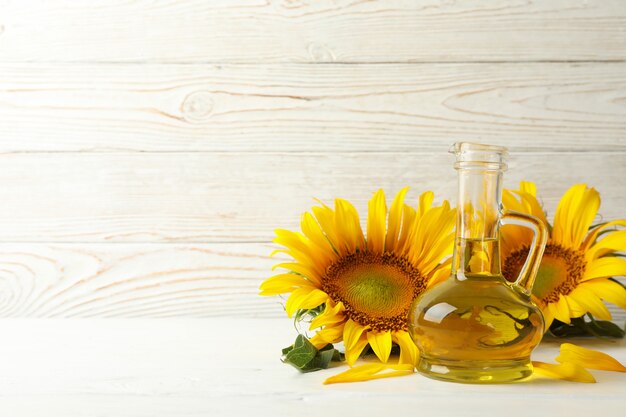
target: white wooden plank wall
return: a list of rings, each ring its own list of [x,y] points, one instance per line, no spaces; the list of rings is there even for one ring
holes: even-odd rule
[[[601,190],[603,218],[626,218],[626,2],[618,0],[482,1],[278,1],[256,0],[192,1],[97,1],[0,1],[0,317],[126,317],[207,316],[282,317],[279,301],[256,296],[259,282],[270,274],[273,228],[297,228],[300,214],[313,204],[313,198],[343,197],[354,201],[362,214],[373,191],[383,186],[390,196],[403,186],[412,185],[412,199],[423,190],[436,189],[439,200],[453,197],[456,183],[447,148],[457,140],[481,141],[508,146],[513,154],[505,185],[514,187],[521,178],[537,181],[547,209],[553,214],[560,195],[573,183],[586,182]]]

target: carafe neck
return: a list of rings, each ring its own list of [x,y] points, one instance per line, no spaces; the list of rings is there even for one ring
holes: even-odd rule
[[[502,175],[506,167],[504,160],[506,153],[505,148],[473,144],[463,143],[457,145],[453,148],[457,158],[455,166],[458,172],[458,189],[456,243],[452,268],[455,275],[461,279],[468,276],[485,275],[501,275],[499,244],[499,229],[501,214]]]

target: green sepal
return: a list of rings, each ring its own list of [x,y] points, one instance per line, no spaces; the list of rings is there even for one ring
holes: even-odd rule
[[[315,371],[328,368],[330,362],[343,360],[343,356],[332,344],[328,344],[319,350],[303,335],[299,334],[293,345],[282,349],[283,356],[282,361],[291,365],[303,373]]]

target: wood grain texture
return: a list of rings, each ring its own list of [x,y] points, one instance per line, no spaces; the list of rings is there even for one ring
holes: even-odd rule
[[[91,416],[108,417],[183,416],[188,417],[224,416],[313,417],[357,414],[362,417],[379,416],[392,411],[398,415],[411,415],[417,410],[430,417],[482,416],[487,417],[501,416],[504,409],[509,417],[527,416],[529,406],[539,415],[582,417],[597,414],[600,409],[605,416],[621,416],[626,405],[623,393],[626,386],[624,375],[616,372],[591,371],[597,380],[596,385],[544,379],[534,379],[524,383],[492,385],[461,385],[442,382],[416,375],[352,384],[322,385],[323,380],[346,369],[346,365],[303,375],[279,360],[280,349],[292,343],[296,334],[289,319],[220,319],[187,320],[33,320],[13,319],[0,321],[0,330],[5,341],[0,344],[0,373],[0,415],[16,417],[54,416],[75,417]],[[586,347],[603,351],[626,363],[626,342],[582,340],[576,342]],[[533,353],[533,359],[553,363],[558,353],[558,341],[542,343]]]
[[[413,188],[409,201],[417,201],[417,192],[434,190],[439,198],[453,199],[456,194],[456,175],[445,147],[438,152],[426,153],[167,153],[111,153],[7,154],[0,156],[0,182],[3,186],[3,200],[0,206],[0,242],[269,242],[273,237],[273,228],[298,228],[301,213],[312,207],[314,196],[330,203],[334,197],[348,198],[364,215],[367,201],[380,186],[387,190],[389,198],[407,184]],[[512,155],[505,185],[513,188],[523,179],[539,182],[539,193],[551,215],[564,191],[576,182],[585,182],[598,188],[604,198],[600,213],[607,219],[623,218],[626,199],[623,182],[626,172],[626,153],[521,153]]]
[[[70,0],[60,1],[11,0],[0,3],[0,61],[195,62],[345,62],[487,61],[624,60],[626,56],[626,40],[623,29],[626,24],[626,4],[619,0],[485,1],[475,0],[462,2],[431,0],[418,2],[402,0],[368,1],[352,0],[282,1],[251,0],[187,1],[104,1],[94,5]]]
[[[273,246],[261,244],[198,244],[194,245],[158,244],[12,244],[0,244],[0,317],[160,317],[179,316],[196,317],[219,316],[250,317],[280,317],[285,315],[279,298],[258,297],[258,285],[266,278],[272,275],[271,266],[280,259],[268,259]]]
[[[277,273],[271,271],[272,265],[290,258],[277,256],[270,259],[269,254],[279,246],[264,244],[90,244],[80,243],[30,244],[2,243],[0,247],[0,318],[18,317],[47,318],[115,318],[212,317],[285,318],[284,297],[262,297],[258,295],[258,287],[263,280]],[[622,325],[626,319],[626,311],[609,304],[614,321]]]
[[[3,192],[0,207],[0,317],[277,317],[283,315],[279,299],[257,297],[258,283],[270,274],[273,228],[297,229],[300,215],[318,197],[328,202],[339,196],[353,201],[362,214],[373,191],[382,186],[390,196],[406,184],[413,187],[410,197],[415,202],[418,190],[435,189],[439,200],[455,195],[455,175],[446,152],[451,141],[479,141],[508,146],[513,153],[506,185],[525,179],[538,181],[546,208],[553,214],[559,197],[572,183],[587,182],[602,192],[604,219],[625,218],[626,128],[626,3],[618,0],[485,2],[481,1],[240,0],[192,1],[105,0],[97,4],[72,1],[0,0],[0,184]],[[110,390],[98,381],[91,389],[138,402],[126,389],[142,391],[145,381],[122,380]],[[13,407],[29,396],[4,386],[0,380],[0,411],[10,391],[18,395]],[[56,393],[30,385],[43,399]],[[51,409],[63,409],[62,402],[50,402]]]
[[[210,65],[0,64],[0,152],[45,151],[77,151],[100,152],[123,151],[197,151],[374,152],[439,151],[454,141],[480,141],[509,146],[513,152],[546,151],[626,151],[626,64],[499,64],[261,65],[214,66]]]

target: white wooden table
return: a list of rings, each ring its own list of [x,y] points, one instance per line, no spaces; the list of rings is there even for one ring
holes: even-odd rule
[[[0,321],[0,416],[268,416],[378,416],[387,414],[433,416],[503,416],[542,415],[575,417],[597,415],[622,416],[626,405],[626,374],[594,371],[598,384],[585,384],[539,379],[520,384],[483,386],[446,383],[428,379],[419,375],[348,384],[323,385],[321,381],[340,370],[332,369],[303,375],[279,361],[279,350],[293,341],[295,334],[289,319],[8,319]],[[626,343],[589,341],[585,345],[600,349],[626,363]],[[558,342],[547,342],[539,347],[533,359],[552,361],[558,351]]]

